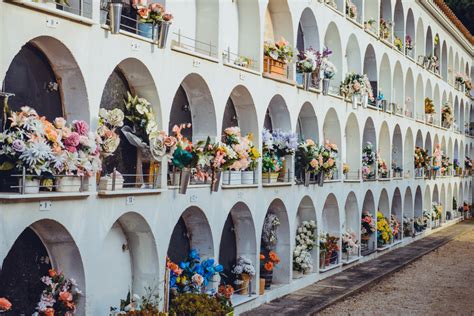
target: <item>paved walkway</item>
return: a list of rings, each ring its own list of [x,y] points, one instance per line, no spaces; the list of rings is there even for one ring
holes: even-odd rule
[[[429,236],[414,242],[404,247],[399,248],[377,258],[349,269],[316,283],[245,313],[243,315],[288,315],[292,314],[305,315],[311,315],[316,313],[339,301],[348,296],[356,294],[369,285],[378,280],[404,267],[408,264],[436,249],[452,240],[463,233],[474,230],[474,220],[470,220],[452,226],[434,233]]]

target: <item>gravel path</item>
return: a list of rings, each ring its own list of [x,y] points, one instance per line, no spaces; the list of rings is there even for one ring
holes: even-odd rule
[[[441,247],[377,283],[370,288],[356,295],[347,298],[323,310],[319,315],[474,315],[474,228]]]

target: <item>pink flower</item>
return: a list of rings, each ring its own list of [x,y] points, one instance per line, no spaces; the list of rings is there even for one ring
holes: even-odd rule
[[[80,141],[80,135],[76,132],[71,132],[71,134],[66,138],[64,142],[65,146],[77,147],[79,145]]]
[[[66,150],[71,153],[73,153],[77,152],[77,151],[76,147],[70,146],[66,146]]]
[[[73,121],[73,126],[75,131],[81,135],[86,135],[88,134],[89,128],[88,124],[84,121],[80,120],[75,120],[77,121]]]
[[[356,80],[353,84],[353,87],[354,91],[358,92],[360,90],[361,86],[359,82],[357,81]]]

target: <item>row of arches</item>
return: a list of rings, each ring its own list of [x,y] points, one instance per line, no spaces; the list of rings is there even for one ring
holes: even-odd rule
[[[340,238],[344,231],[354,231],[360,240],[360,220],[363,210],[375,214],[379,209],[388,219],[392,213],[400,220],[405,216],[412,219],[422,215],[423,210],[430,209],[433,203],[445,205],[443,220],[454,207],[451,201],[455,198],[458,204],[471,199],[471,183],[455,182],[413,187],[384,189],[379,192],[370,189],[359,193],[351,191],[340,200],[331,192],[318,201],[309,195],[304,196],[293,206],[278,198],[271,201],[264,212],[254,212],[244,201],[237,202],[226,213],[226,220],[217,226],[211,221],[209,213],[197,206],[192,205],[183,210],[170,235],[161,237],[166,239],[167,248],[166,255],[175,262],[184,261],[190,249],[198,249],[202,258],[215,257],[224,267],[224,271],[229,273],[238,256],[248,257],[258,269],[258,259],[263,219],[269,212],[279,217],[278,242],[275,250],[281,258],[281,263],[274,268],[274,284],[289,284],[292,279],[292,257],[296,228],[304,221],[312,220],[316,222],[318,234],[324,231]],[[89,261],[81,255],[86,244],[77,242],[65,226],[55,220],[43,219],[36,221],[23,231],[12,245],[3,263],[0,275],[0,295],[12,298],[15,312],[32,312],[42,288],[36,281],[51,268],[60,269],[67,275],[76,279],[83,292],[78,307],[82,313],[88,305],[88,313],[101,314],[119,302],[129,290],[135,293],[141,293],[145,287],[160,281],[165,260],[158,249],[157,234],[140,212],[127,211],[105,226],[106,230],[95,242],[100,255],[93,269],[85,268]],[[18,284],[29,288],[31,292],[18,291]],[[102,291],[101,284],[111,284],[107,291]],[[318,252],[311,254],[317,267]],[[95,300],[97,290],[101,291],[100,300]],[[252,282],[253,291],[257,290],[257,282]],[[212,238],[217,233],[221,238]],[[316,267],[313,274],[319,271]]]

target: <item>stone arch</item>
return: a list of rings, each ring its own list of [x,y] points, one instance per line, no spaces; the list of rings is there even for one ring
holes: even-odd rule
[[[358,120],[354,113],[350,113],[347,120],[345,130],[345,153],[346,151],[345,163],[349,165],[350,170],[346,177],[351,178],[360,179],[361,158],[360,153],[361,155],[361,143],[360,130]],[[349,155],[346,153],[351,153]]]
[[[346,48],[345,54],[346,60],[346,65],[347,65],[346,69],[348,73],[353,72],[357,73],[358,74],[362,73],[361,56],[361,54],[358,40],[355,34],[351,34],[348,41]]]
[[[340,34],[337,25],[332,21],[328,26],[326,30],[324,41],[324,46],[330,48],[333,52],[329,58],[329,61],[333,63],[337,70],[335,76],[330,82],[330,87],[334,93],[338,94],[340,82],[342,81],[343,66],[342,61],[343,58],[342,53],[343,53]]]

